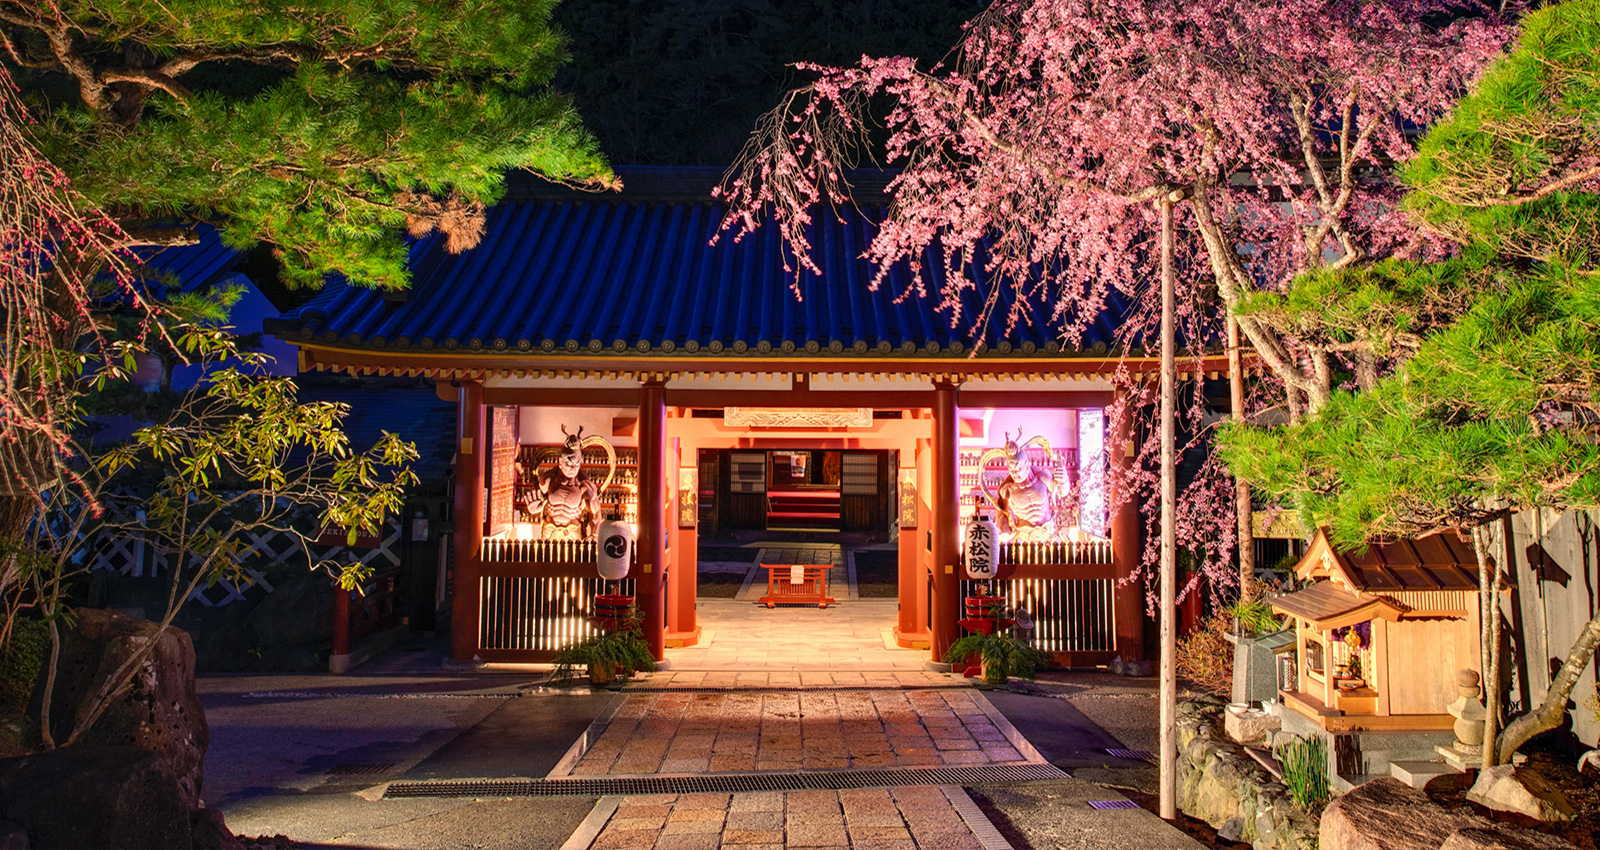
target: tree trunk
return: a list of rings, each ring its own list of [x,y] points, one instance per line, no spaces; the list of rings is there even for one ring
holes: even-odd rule
[[[1487,531],[1480,526],[1472,530],[1474,548],[1479,574],[1480,606],[1480,659],[1483,676],[1485,703],[1485,732],[1480,765],[1485,770],[1498,765],[1498,747],[1493,744],[1497,739],[1500,709],[1499,652],[1499,615],[1497,569],[1494,559],[1487,554],[1489,544]]]
[[[1253,533],[1253,502],[1249,483],[1242,478],[1235,476],[1235,504],[1237,525],[1240,602],[1248,602],[1256,597],[1254,540]],[[1237,322],[1230,317],[1227,324],[1231,419],[1241,425],[1245,420],[1245,403],[1240,334]]]
[[[1160,724],[1159,815],[1169,821],[1177,818],[1176,674],[1175,670],[1176,614],[1176,548],[1175,391],[1176,375],[1174,317],[1175,307],[1174,235],[1171,198],[1163,198],[1159,202],[1161,218],[1161,268],[1160,475],[1161,550],[1160,555]]]
[[[1498,738],[1485,740],[1494,742],[1494,747],[1486,746],[1485,751],[1494,750],[1498,763],[1505,763],[1520,746],[1536,735],[1558,727],[1566,714],[1569,697],[1580,676],[1587,667],[1600,645],[1600,612],[1597,612],[1583,628],[1552,681],[1543,700],[1535,709],[1519,716],[1506,725]]]

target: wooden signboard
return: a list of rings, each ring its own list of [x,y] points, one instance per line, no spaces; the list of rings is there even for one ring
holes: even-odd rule
[[[487,489],[489,502],[486,513],[488,520],[488,534],[492,536],[510,530],[515,520],[514,509],[519,437],[517,416],[519,408],[512,406],[491,406],[490,428],[489,485]]]

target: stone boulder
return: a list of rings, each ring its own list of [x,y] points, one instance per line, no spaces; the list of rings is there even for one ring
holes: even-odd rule
[[[21,825],[9,820],[0,820],[0,850],[28,850],[28,841],[26,829]]]
[[[36,748],[39,739],[37,724],[32,718],[23,713],[0,713],[0,758],[10,758],[28,754]]]
[[[75,746],[0,761],[0,822],[12,821],[26,831],[27,847],[43,850],[51,848],[191,848],[190,812],[184,801],[179,781],[158,753],[136,746]]]
[[[1512,813],[1543,822],[1570,821],[1575,815],[1575,810],[1558,789],[1530,770],[1512,765],[1501,765],[1482,771],[1467,794],[1467,799],[1495,811]]]
[[[1576,850],[1575,846],[1564,840],[1550,835],[1498,824],[1495,828],[1464,828],[1451,833],[1439,850]]]
[[[209,740],[209,730],[195,689],[193,649],[188,635],[179,629],[167,629],[141,663],[127,688],[113,699],[93,726],[76,742],[80,745],[133,745],[156,753],[179,782],[179,799],[185,812],[199,805],[202,763]],[[75,627],[62,633],[61,656],[51,706],[51,727],[56,741],[65,741],[77,719],[91,711],[89,700],[133,652],[157,639],[158,624],[107,610],[79,608]]]
[[[1321,816],[1318,850],[1437,850],[1455,831],[1467,828],[1494,829],[1494,824],[1486,819],[1464,812],[1448,810],[1434,803],[1420,790],[1412,788],[1393,778],[1382,778],[1361,785],[1329,803]]]
[[[210,808],[194,809],[190,814],[190,821],[192,837],[191,850],[245,850],[245,845],[226,825],[223,815],[220,810]]]
[[[1218,733],[1221,705],[1196,702],[1180,702],[1177,717],[1179,751],[1179,808],[1187,814],[1206,821],[1228,840],[1249,843],[1256,850],[1300,850],[1311,845],[1318,831],[1315,819],[1290,800],[1286,787],[1274,780],[1243,748]]]

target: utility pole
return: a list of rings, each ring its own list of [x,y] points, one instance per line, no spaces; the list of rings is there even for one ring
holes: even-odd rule
[[[1253,503],[1250,485],[1244,479],[1235,476],[1235,488],[1240,596],[1241,603],[1255,597],[1255,560],[1253,526]],[[1240,332],[1237,321],[1230,315],[1227,320],[1227,346],[1229,375],[1231,420],[1236,423],[1244,423],[1245,407]]]
[[[1170,822],[1177,817],[1176,671],[1175,666],[1176,621],[1176,528],[1175,394],[1176,372],[1174,317],[1175,294],[1173,198],[1168,194],[1159,200],[1161,221],[1160,416],[1160,502],[1161,524],[1160,579],[1160,640],[1159,703],[1160,741],[1159,764],[1160,816]]]

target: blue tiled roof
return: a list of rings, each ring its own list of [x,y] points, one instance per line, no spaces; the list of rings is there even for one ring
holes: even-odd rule
[[[174,278],[182,292],[193,292],[217,281],[229,273],[240,259],[240,252],[224,244],[214,227],[202,223],[195,225],[196,243],[157,249],[141,249],[137,252],[143,261],[145,276],[169,276]]]
[[[1055,351],[1059,337],[1043,304],[1028,309],[1029,319],[1006,335],[1003,321],[992,322],[979,341],[967,326],[955,327],[930,297],[899,297],[910,285],[910,268],[902,263],[873,291],[874,265],[861,257],[883,215],[879,207],[846,208],[818,215],[813,238],[825,274],[801,273],[796,294],[794,273],[785,270],[776,228],[766,226],[736,243],[728,236],[713,245],[724,211],[707,194],[721,173],[706,170],[654,169],[622,172],[630,189],[620,194],[586,195],[559,188],[514,190],[490,212],[480,246],[458,255],[448,254],[436,234],[412,244],[413,288],[404,298],[333,282],[310,302],[272,322],[267,329],[289,339],[345,347],[413,353],[430,349],[487,355],[537,353],[726,355],[802,353],[869,356],[912,353],[964,356],[980,341],[990,353]],[[1081,348],[1098,355],[1108,350],[1127,302],[1118,295],[1084,337]],[[963,307],[967,322],[981,310],[980,294],[968,291]],[[936,288],[942,276],[936,260],[927,267],[930,285]]]

